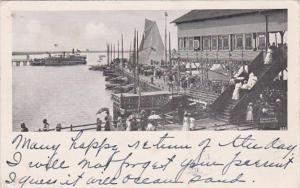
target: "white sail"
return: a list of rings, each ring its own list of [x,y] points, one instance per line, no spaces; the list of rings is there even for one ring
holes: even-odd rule
[[[158,62],[159,65],[162,59],[164,59],[164,45],[157,25],[155,21],[150,21],[152,20],[145,19],[144,33],[143,36],[139,49],[139,63],[141,64],[145,64],[150,65],[152,61],[153,62]]]

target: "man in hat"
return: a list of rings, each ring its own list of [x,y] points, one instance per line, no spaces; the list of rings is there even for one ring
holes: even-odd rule
[[[49,122],[48,124],[47,119],[43,119],[43,125],[44,123],[43,130],[44,131],[49,131],[49,126],[50,128]]]

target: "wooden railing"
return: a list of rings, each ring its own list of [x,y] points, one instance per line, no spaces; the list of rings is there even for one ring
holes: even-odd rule
[[[197,100],[200,100],[209,104],[210,104],[214,101],[216,100],[216,99],[219,95],[215,93],[212,92],[199,89],[184,89],[186,90],[182,90],[181,89],[180,94],[182,94]]]
[[[231,97],[235,86],[233,85],[229,85],[222,94],[215,100],[211,106],[211,112],[213,113],[217,113],[221,111],[223,109],[227,102]],[[252,62],[248,65],[249,71],[254,72],[256,73],[261,67],[263,64],[263,52],[259,52],[258,54]]]
[[[70,126],[62,127],[61,126],[60,130],[78,131],[94,130],[97,128],[97,123],[89,123],[91,124],[75,125],[75,126],[71,124]],[[52,129],[48,129],[47,131],[56,131],[56,128],[50,128]],[[42,128],[41,130],[36,131],[34,132],[39,132],[43,131]],[[96,126],[94,127],[89,127],[91,126]],[[90,128],[85,128],[88,127]],[[76,129],[79,128],[81,129]]]
[[[244,51],[238,50],[240,51],[195,51],[181,50],[177,53],[179,53],[179,58],[185,60],[199,60],[210,59],[217,60],[215,59],[224,60],[229,59],[232,61],[253,61],[253,60],[258,54],[262,52],[263,51],[249,51],[251,50]]]
[[[274,78],[278,75],[279,72],[285,68],[286,68],[287,62],[286,64],[286,60],[282,59],[277,59],[279,60],[275,60],[271,65],[265,65],[270,67],[264,71],[261,76],[251,90],[243,95],[237,103],[233,108],[231,112],[231,117],[233,121],[233,122],[237,122],[241,117],[245,115],[246,109],[247,106],[249,102],[255,102],[250,100],[255,99],[258,94],[262,92],[263,88],[264,90],[266,86],[267,85],[272,82]]]

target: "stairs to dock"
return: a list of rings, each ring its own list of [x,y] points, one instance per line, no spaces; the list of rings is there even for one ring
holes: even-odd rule
[[[249,71],[254,73],[258,79],[255,85],[249,90],[240,92],[240,100],[232,100],[232,94],[234,89],[234,85],[229,86],[216,100],[212,105],[212,111],[216,119],[223,121],[227,123],[236,124],[243,123],[245,116],[246,109],[249,102],[254,102],[257,97],[265,88],[271,84],[274,79],[279,73],[281,71],[286,68],[287,64],[286,59],[279,58],[270,64],[263,64],[263,61],[259,62],[253,62],[253,64],[249,66]]]

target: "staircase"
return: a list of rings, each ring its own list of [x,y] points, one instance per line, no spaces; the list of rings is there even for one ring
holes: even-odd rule
[[[212,106],[212,112],[214,113],[214,117],[219,120],[229,123],[238,124],[242,122],[240,121],[244,118],[247,106],[249,102],[253,102],[257,95],[262,92],[262,90],[272,82],[274,78],[278,75],[280,71],[286,68],[287,64],[286,60],[280,58],[275,61],[271,64],[267,65],[263,64],[262,57],[260,63],[258,59],[250,64],[249,67],[250,72],[254,72],[254,73],[258,78],[258,80],[251,90],[247,91],[240,92],[240,100],[232,100],[232,94],[234,89],[233,85],[228,87],[215,101]]]

